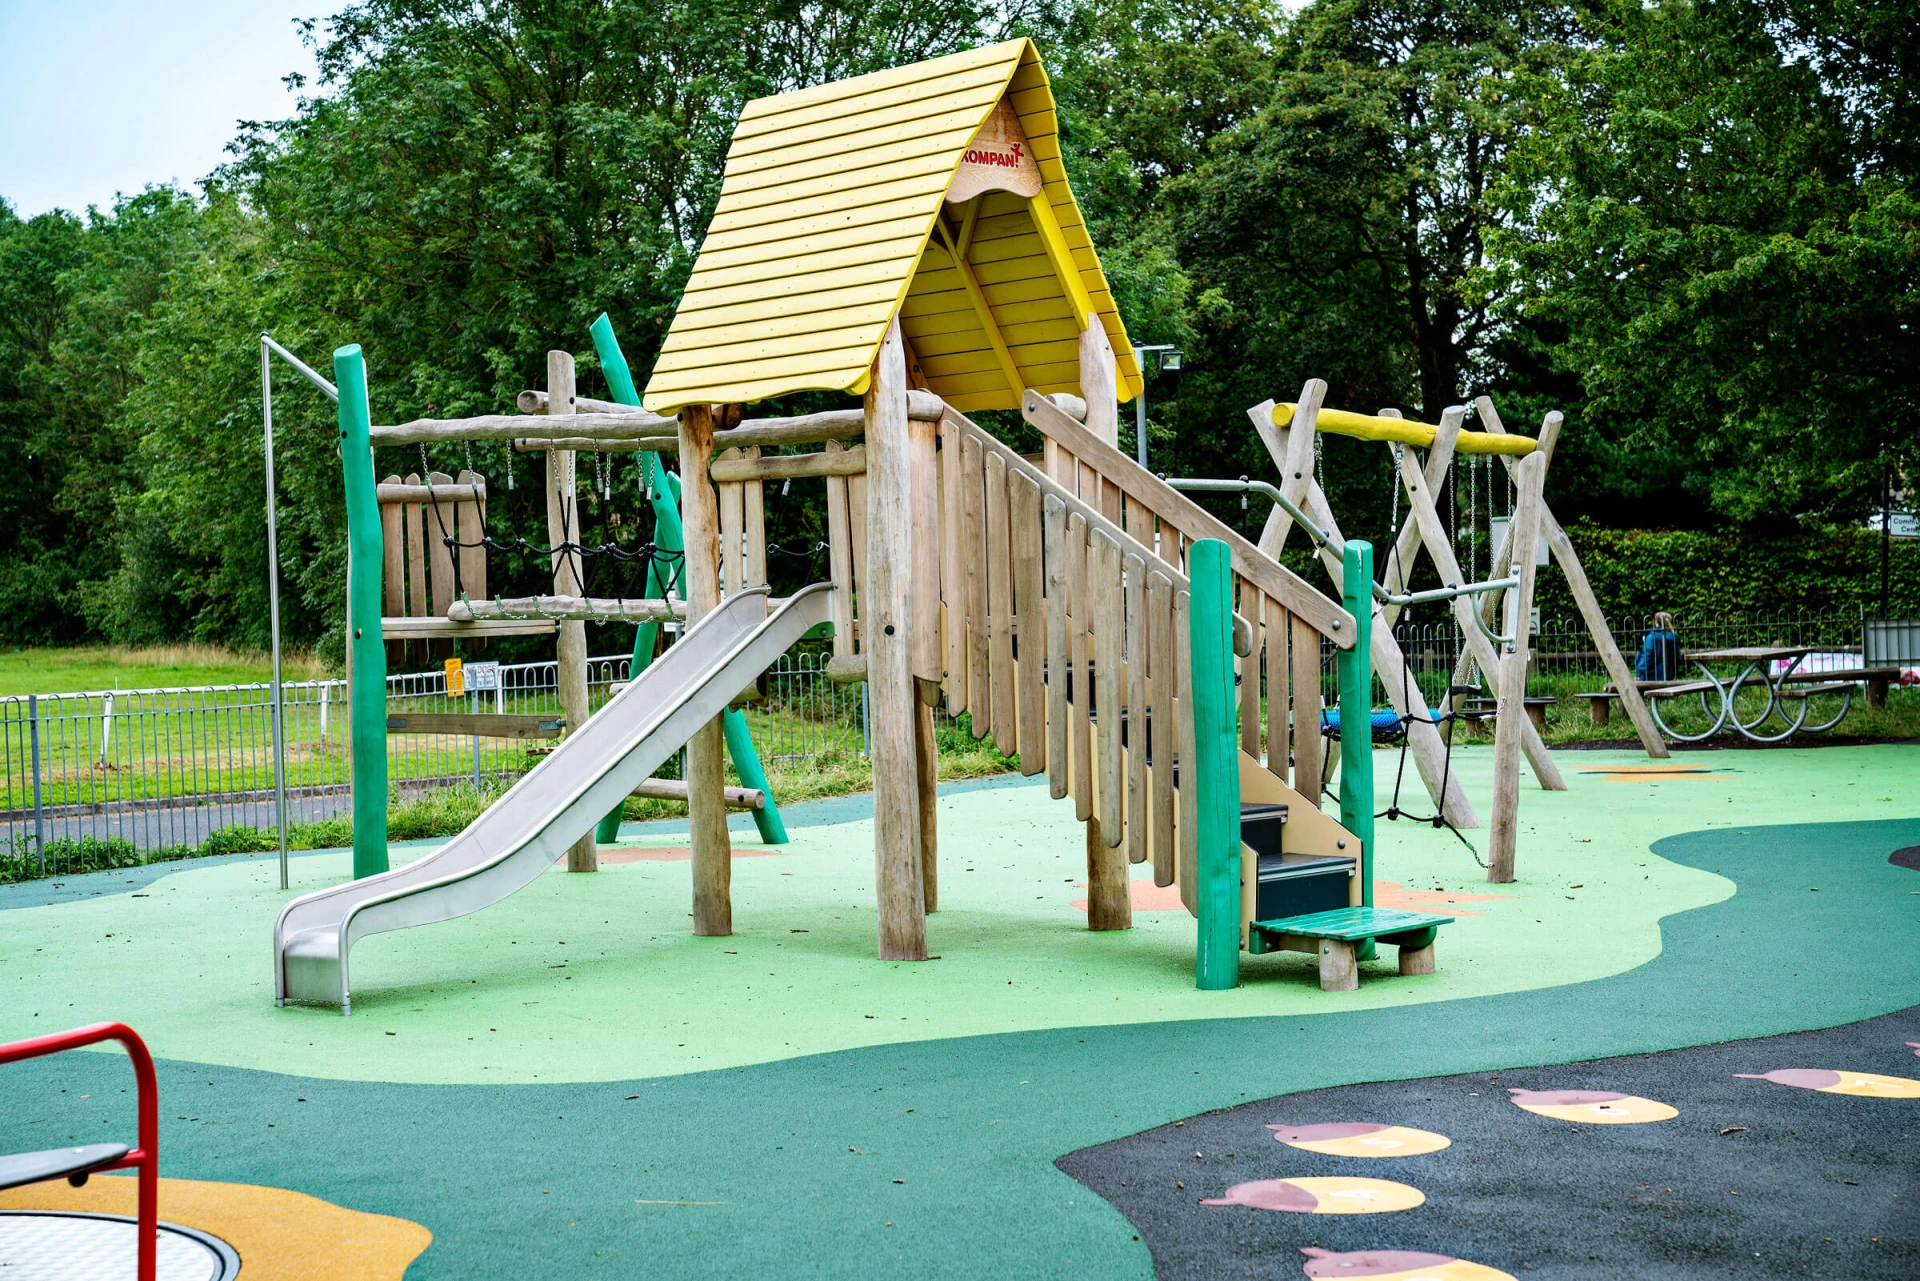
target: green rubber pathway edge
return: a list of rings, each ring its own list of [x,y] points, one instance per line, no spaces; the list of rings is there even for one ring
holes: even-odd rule
[[[164,1063],[162,1159],[170,1176],[273,1184],[426,1224],[436,1238],[409,1278],[821,1275],[839,1278],[1150,1276],[1150,1258],[1117,1212],[1052,1166],[1057,1156],[1174,1119],[1263,1097],[1335,1085],[1569,1062],[1837,1025],[1920,1004],[1920,875],[1887,862],[1890,850],[1920,842],[1920,819],[1699,831],[1658,841],[1658,856],[1733,880],[1736,896],[1663,920],[1664,947],[1648,964],[1591,982],[1454,1001],[1296,1017],[1201,1020],[1063,1029],[861,1048],[718,1071],[625,1082],[544,1086],[421,1086],[323,1080],[174,1062]],[[125,1065],[97,1054],[12,1069],[16,1096],[58,1100],[0,1120],[0,1151],[104,1124],[83,1110],[125,1083]]]

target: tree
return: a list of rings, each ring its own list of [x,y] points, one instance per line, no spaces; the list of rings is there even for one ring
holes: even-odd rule
[[[1920,460],[1920,435],[1914,428],[1920,369],[1920,207],[1914,191],[1913,33],[1920,5],[1866,6],[1810,0],[1762,4],[1700,0],[1648,8],[1623,2],[1595,16],[1595,45],[1571,68],[1548,129],[1534,135],[1509,174],[1510,187],[1539,195],[1531,217],[1499,237],[1499,280],[1514,317],[1563,329],[1562,359],[1582,372],[1591,412],[1630,424],[1626,444],[1663,453],[1696,500],[1731,522],[1856,521],[1876,504],[1883,465],[1911,471]]]

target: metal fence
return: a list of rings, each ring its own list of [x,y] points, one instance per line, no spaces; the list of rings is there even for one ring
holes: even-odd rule
[[[204,845],[230,826],[270,831],[276,824],[271,687],[257,684],[0,697],[0,880],[7,860],[52,869],[98,863],[99,851],[82,850],[83,842],[119,838],[143,856]],[[804,645],[782,657],[764,678],[764,696],[743,709],[763,759],[774,762],[867,751],[865,686],[835,686],[825,675],[826,647]],[[282,690],[288,823],[307,823],[351,813],[345,680],[286,682]],[[456,784],[488,785],[518,776],[547,744],[506,739],[393,733],[388,736],[388,777],[396,799]],[[501,665],[499,689],[450,696],[441,670],[388,677],[388,714],[489,711],[513,714],[558,714],[556,662]],[[629,675],[626,656],[590,659],[589,704],[597,710]]]
[[[1861,614],[1784,611],[1771,614],[1733,615],[1674,615],[1675,628],[1686,651],[1762,646],[1817,646],[1826,651],[1856,655],[1862,652],[1865,621]],[[1577,693],[1599,691],[1609,680],[1592,634],[1581,617],[1542,620],[1531,636],[1527,695],[1565,699]],[[1459,667],[1464,638],[1450,618],[1439,623],[1400,623],[1393,629],[1413,677],[1431,706],[1444,696],[1456,673],[1492,694],[1489,680]],[[1608,629],[1631,669],[1648,632],[1653,629],[1653,615],[1630,615],[1606,619]]]

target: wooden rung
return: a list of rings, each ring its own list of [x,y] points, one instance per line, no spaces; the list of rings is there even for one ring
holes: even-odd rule
[[[527,621],[659,622],[686,618],[685,601],[635,598],[586,598],[564,595],[546,596],[453,602],[447,609],[447,621],[456,624],[473,624],[498,620]]]
[[[689,796],[689,784],[684,780],[648,778],[634,788],[630,795],[645,798],[687,801]],[[728,808],[762,811],[766,804],[766,792],[760,789],[728,786],[722,789]]]
[[[861,474],[866,471],[866,457],[863,444],[850,449],[834,453],[825,452],[752,458],[722,458],[710,466],[710,475],[714,483]]]

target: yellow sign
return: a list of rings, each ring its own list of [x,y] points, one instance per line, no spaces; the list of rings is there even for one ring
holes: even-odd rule
[[[451,658],[444,661],[445,677],[445,693],[451,697],[464,697],[465,687],[463,664],[461,658]]]

